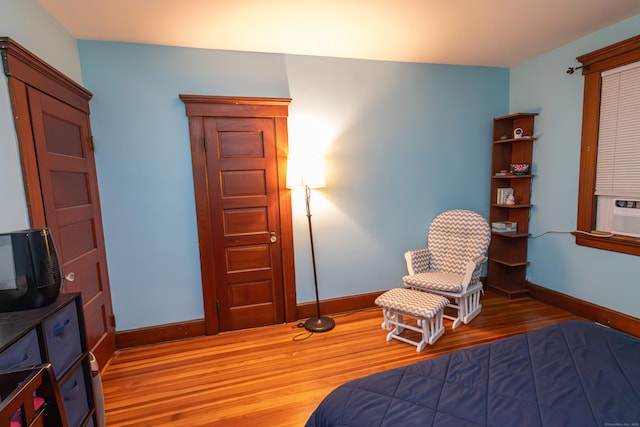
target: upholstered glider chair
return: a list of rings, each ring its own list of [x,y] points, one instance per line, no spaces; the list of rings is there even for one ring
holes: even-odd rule
[[[480,279],[482,265],[487,261],[487,253],[491,234],[489,224],[480,214],[467,210],[451,210],[439,214],[429,226],[427,242],[427,248],[412,250],[405,253],[409,275],[403,277],[403,284],[410,288],[444,296],[449,299],[448,307],[455,309],[457,313],[456,317],[446,314],[442,317],[453,321],[453,330],[462,323],[467,324],[481,312],[480,295],[483,289]]]

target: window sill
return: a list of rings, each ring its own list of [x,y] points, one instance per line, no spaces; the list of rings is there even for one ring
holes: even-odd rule
[[[574,232],[573,234],[576,239],[576,244],[589,247],[634,255],[640,255],[640,238],[619,235],[615,235],[611,237],[596,237]]]

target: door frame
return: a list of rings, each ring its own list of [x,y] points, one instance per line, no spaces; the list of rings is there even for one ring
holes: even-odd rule
[[[292,322],[298,320],[294,260],[293,234],[291,192],[286,188],[286,175],[288,148],[288,133],[287,128],[288,106],[291,102],[291,98],[267,98],[211,96],[180,94],[180,99],[184,102],[189,124],[198,234],[205,318],[205,331],[207,335],[217,334],[220,328],[216,303],[216,292],[214,267],[211,261],[213,259],[212,230],[203,121],[203,117],[227,117],[272,118],[274,122],[276,145],[276,160],[277,164],[280,217],[281,243],[285,322]]]
[[[86,120],[87,139],[91,137],[90,114],[89,102],[93,96],[91,92],[63,74],[8,37],[0,37],[0,52],[3,67],[7,80],[12,111],[14,116],[14,126],[19,148],[25,194],[30,227],[43,228],[48,226],[44,200],[49,194],[44,194],[42,190],[40,170],[38,164],[37,142],[31,108],[30,91],[35,90],[81,113]],[[95,165],[95,159],[92,153],[90,173],[94,179],[95,193],[91,202],[96,209],[92,219],[100,225],[94,229],[100,261],[103,265],[101,281],[105,300],[100,320],[103,325],[103,334],[90,348],[101,366],[105,366],[112,357],[116,349],[115,320],[111,298],[109,275],[104,244],[104,236]],[[87,308],[91,303],[83,293],[83,311],[88,325],[91,319],[87,315]],[[83,142],[89,145],[89,141],[85,138]]]
[[[14,122],[20,153],[29,219],[32,227],[46,227],[44,204],[42,197],[34,138],[30,124],[25,123],[20,117],[30,117],[27,90],[27,86],[33,87],[89,115],[89,102],[92,97],[92,93],[40,59],[19,44],[7,37],[0,37],[0,50],[4,72],[8,79],[9,94],[14,114]]]

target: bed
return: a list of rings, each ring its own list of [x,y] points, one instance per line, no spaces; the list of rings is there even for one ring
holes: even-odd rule
[[[457,351],[407,366],[370,375],[341,385],[326,397],[308,419],[305,427],[344,427],[474,426],[640,426],[640,339],[598,324],[578,320],[567,321],[523,334]]]

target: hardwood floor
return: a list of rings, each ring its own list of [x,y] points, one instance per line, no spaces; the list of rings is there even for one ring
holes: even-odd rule
[[[336,328],[329,332],[311,335],[293,323],[225,333],[218,335],[121,350],[102,374],[107,422],[107,426],[253,426],[270,427],[303,426],[306,420],[325,395],[342,383],[361,376],[431,358],[448,352],[580,317],[529,298],[508,300],[489,291],[482,297],[483,311],[468,325],[462,325],[454,332],[449,328],[451,323],[445,320],[446,332],[435,344],[417,354],[414,347],[396,340],[385,342],[386,331],[380,328],[382,316],[378,308],[331,316],[336,320]]]

